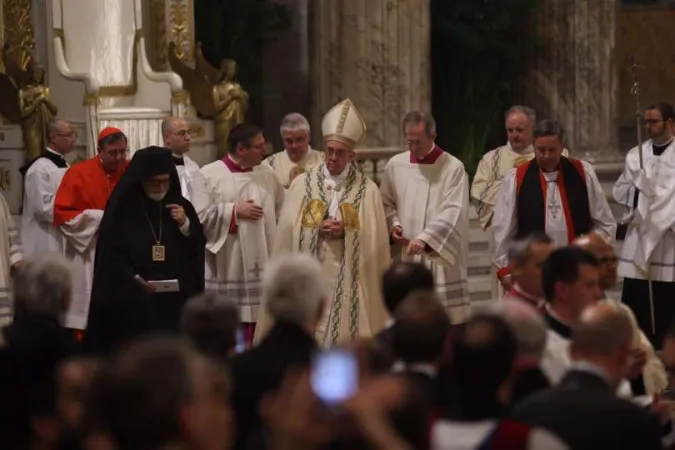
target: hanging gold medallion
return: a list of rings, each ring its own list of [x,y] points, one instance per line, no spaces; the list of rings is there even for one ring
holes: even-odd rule
[[[165,261],[165,246],[161,245],[154,245],[152,248],[152,260],[155,262],[161,262]]]

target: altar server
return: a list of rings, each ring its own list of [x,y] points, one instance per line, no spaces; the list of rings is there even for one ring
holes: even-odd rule
[[[603,190],[591,165],[586,162],[562,156],[564,137],[562,126],[554,120],[544,120],[538,124],[534,131],[535,159],[510,170],[507,174],[501,187],[492,223],[492,261],[500,279],[510,275],[507,255],[508,247],[514,238],[524,237],[533,232],[542,231],[551,237],[556,246],[563,246],[572,242],[578,235],[597,232],[612,240],[616,231],[616,223]]]
[[[644,114],[645,129],[649,138],[642,146],[643,167],[640,163],[639,147],[632,148],[627,155],[623,173],[614,186],[613,195],[615,200],[628,208],[628,213],[621,222],[629,224],[619,261],[618,272],[624,279],[622,301],[631,307],[641,328],[657,349],[661,347],[665,331],[675,315],[675,208],[675,145],[672,132],[675,115],[673,105],[665,103],[648,106]],[[649,282],[652,288],[654,312],[651,310]],[[652,313],[654,317],[656,333],[652,329]]]
[[[54,201],[56,192],[68,166],[65,156],[73,150],[76,135],[68,121],[56,119],[48,124],[49,145],[40,156],[34,159],[20,169],[24,179],[24,194],[21,221],[21,232],[25,254],[30,256],[46,252],[63,252],[63,237],[59,229],[54,227],[53,222]]]
[[[259,313],[261,294],[261,276],[269,257],[277,227],[277,221],[284,198],[284,189],[273,171],[260,165],[265,153],[265,139],[259,127],[247,124],[242,124],[233,128],[229,136],[229,153],[222,159],[207,165],[201,169],[202,179],[196,186],[193,202],[203,226],[206,237],[205,290],[222,294],[238,302],[247,340],[251,342]]]
[[[293,180],[300,174],[323,162],[323,156],[321,152],[312,149],[310,145],[311,131],[309,123],[305,117],[298,113],[291,113],[284,117],[281,123],[280,132],[285,146],[284,151],[275,154],[265,159],[263,163],[269,165],[276,173],[284,187],[288,188]]]
[[[469,182],[463,164],[456,158],[445,152],[435,144],[436,124],[432,116],[425,112],[413,111],[406,114],[403,120],[403,129],[409,150],[390,159],[385,168],[380,188],[389,230],[395,246],[392,252],[395,259],[424,262],[433,272],[436,292],[445,309],[456,324],[466,321],[470,309],[467,270],[469,235]]]
[[[97,155],[68,169],[57,191],[54,207],[54,226],[59,227],[64,236],[65,256],[73,262],[74,278],[72,300],[64,320],[64,326],[76,330],[86,330],[90,301],[98,228],[108,199],[127,166],[127,138],[121,130],[113,127],[106,127],[99,133],[97,146],[98,150]]]
[[[192,132],[188,124],[185,119],[176,117],[168,117],[162,123],[162,131],[164,146],[172,152],[174,161],[179,178],[182,196],[189,201],[191,201],[194,188],[195,178],[201,176],[198,164],[191,159],[187,154],[190,150]]]
[[[352,102],[348,99],[329,109],[322,122],[325,162],[298,176],[289,189],[279,222],[279,228],[274,247],[274,254],[305,252],[316,256],[322,263],[325,280],[333,296],[316,330],[316,338],[321,345],[332,346],[359,336],[369,337],[380,331],[384,326],[388,316],[382,300],[380,280],[390,261],[388,236],[385,215],[379,190],[375,184],[359,171],[353,162],[355,155],[354,148],[364,135],[366,128],[362,118]],[[271,324],[266,312],[255,339],[262,337]]]

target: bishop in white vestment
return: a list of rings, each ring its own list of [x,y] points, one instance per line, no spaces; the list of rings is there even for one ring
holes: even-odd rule
[[[616,228],[615,220],[603,190],[591,165],[586,162],[562,156],[564,135],[559,123],[544,119],[535,130],[535,159],[510,170],[507,174],[501,188],[492,223],[492,262],[500,279],[510,274],[507,255],[508,247],[513,239],[524,237],[535,231],[543,231],[550,236],[556,246],[565,246],[572,242],[577,236],[591,232],[597,232],[610,240],[614,239]]]
[[[284,190],[273,171],[261,164],[265,151],[265,140],[259,127],[243,124],[233,128],[230,134],[230,152],[223,159],[204,166],[201,171],[203,180],[196,187],[193,203],[202,223],[207,240],[206,247],[205,290],[226,295],[238,303],[241,321],[245,324],[246,339],[250,342],[260,315],[262,273],[269,258],[277,228],[277,221],[284,198]]]
[[[277,175],[284,188],[288,188],[295,177],[307,171],[323,162],[323,154],[319,151],[313,150],[310,145],[311,131],[310,126],[306,118],[300,114],[296,113],[291,113],[284,117],[281,123],[280,131],[285,147],[283,151],[270,156],[262,162],[271,167]]]
[[[162,123],[162,131],[164,143],[164,147],[171,150],[181,186],[181,193],[184,198],[192,202],[195,179],[201,176],[200,169],[197,163],[192,160],[187,154],[190,149],[192,131],[185,119],[177,117],[168,117]]]
[[[385,168],[380,188],[389,230],[395,243],[392,252],[393,258],[421,262],[428,266],[434,274],[435,290],[449,315],[453,323],[464,323],[470,311],[469,292],[467,278],[467,266],[469,235],[469,192],[468,177],[461,162],[435,145],[435,124],[432,117],[425,113],[414,111],[404,117],[405,136],[410,150],[390,158]]]
[[[23,250],[18,230],[14,223],[11,213],[3,195],[0,194],[0,328],[10,323],[13,317],[11,290],[11,279],[12,271],[17,269],[20,265],[23,258]]]
[[[365,125],[360,115],[350,100],[346,100],[331,109],[324,117],[322,124],[325,162],[296,178],[291,185],[280,217],[277,236],[274,246],[274,255],[292,252],[306,252],[314,255],[322,262],[325,279],[333,296],[316,330],[316,338],[321,345],[329,347],[360,336],[369,337],[380,331],[384,326],[388,316],[383,303],[380,282],[382,275],[390,263],[389,243],[385,215],[378,187],[360,172],[353,163],[355,146],[365,133]],[[272,325],[269,313],[265,312],[255,339],[260,340]]]
[[[53,209],[56,192],[68,167],[65,157],[73,148],[76,136],[70,125],[67,121],[58,120],[51,123],[48,128],[50,143],[43,153],[20,169],[24,179],[24,194],[21,221],[21,233],[25,254],[29,256],[39,254],[43,252],[63,252],[63,236],[58,228],[53,226]]]
[[[675,143],[672,132],[673,106],[667,103],[651,106],[645,112],[646,131],[650,139],[642,144],[643,167],[640,166],[640,147],[634,147],[626,156],[625,169],[613,188],[614,199],[627,208],[627,213],[620,221],[627,225],[627,232],[619,259],[618,274],[624,277],[622,299],[633,311],[641,328],[657,350],[661,348],[664,334],[675,313]],[[649,296],[649,282],[652,286],[654,311],[651,311]],[[652,312],[654,316],[656,334],[652,328]]]

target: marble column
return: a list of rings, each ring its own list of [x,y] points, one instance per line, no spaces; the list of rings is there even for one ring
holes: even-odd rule
[[[310,29],[311,33],[312,123],[315,128],[319,127],[324,113],[338,102],[349,96],[363,116],[368,128],[366,135],[358,147],[369,148],[381,148],[402,147],[401,119],[406,112],[413,109],[430,110],[430,0],[314,0],[310,3],[311,11]]]
[[[535,19],[538,33],[526,90],[527,101],[536,109],[540,118],[551,118],[561,121],[566,131],[566,144],[574,156],[593,162],[610,162],[619,158],[617,132],[617,99],[618,75],[615,58],[615,35],[618,0],[539,0],[539,13]]]

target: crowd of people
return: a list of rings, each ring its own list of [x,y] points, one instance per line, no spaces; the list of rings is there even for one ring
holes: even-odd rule
[[[377,185],[359,170],[354,151],[367,127],[351,100],[345,100],[327,112],[321,124],[323,152],[310,149],[310,124],[300,114],[289,114],[280,125],[285,150],[266,158],[262,129],[246,123],[232,129],[225,158],[200,167],[189,158],[191,131],[184,118],[168,118],[162,123],[163,143],[135,151],[131,160],[124,130],[109,127],[100,131],[95,157],[71,166],[65,160],[77,139],[69,122],[57,119],[49,125],[50,147],[22,168],[25,192],[19,233],[3,199],[0,231],[0,436],[3,448],[86,449],[361,448],[510,449],[663,448],[675,442],[675,433],[665,399],[675,364],[675,329],[668,295],[673,284],[672,221],[667,213],[671,199],[674,107],[664,103],[647,107],[644,122],[649,140],[629,152],[624,172],[614,187],[614,198],[628,209],[620,223],[627,236],[620,259],[613,252],[617,225],[592,164],[569,157],[562,128],[555,120],[537,121],[532,109],[516,105],[504,114],[509,143],[484,155],[472,184],[461,162],[435,145],[436,125],[430,114],[413,110],[402,119],[407,150],[389,160]],[[495,270],[494,300],[481,306],[468,301],[469,197],[474,199],[481,224],[491,234],[490,257]],[[622,302],[605,298],[620,275],[625,279]]]

